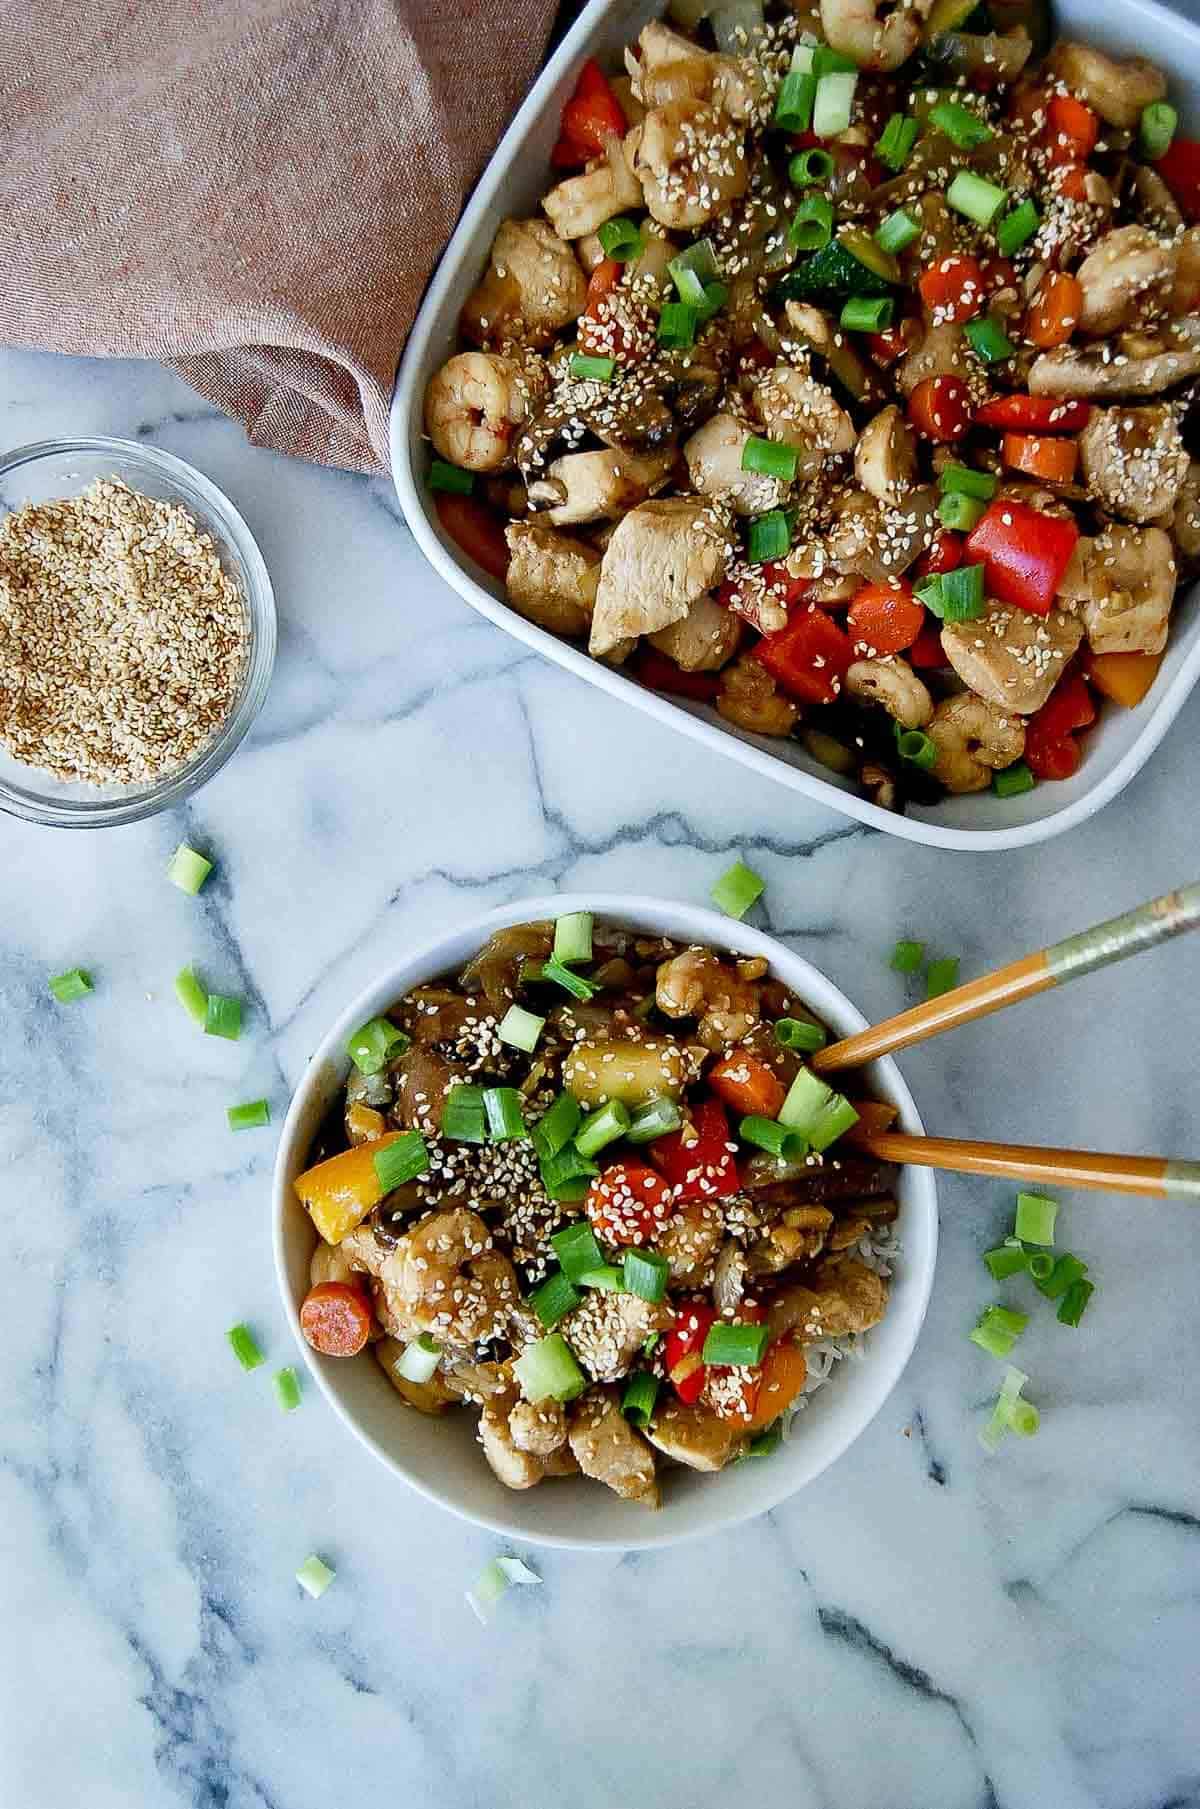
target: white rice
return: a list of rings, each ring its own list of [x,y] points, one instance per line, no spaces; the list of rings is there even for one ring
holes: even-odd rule
[[[831,1379],[839,1362],[847,1357],[856,1362],[864,1359],[869,1348],[870,1332],[820,1339],[805,1344],[804,1351],[807,1364],[807,1376],[801,1394],[782,1418],[781,1434],[785,1440],[790,1436],[797,1416],[808,1404],[813,1395]],[[902,1250],[893,1224],[886,1224],[870,1231],[848,1253],[886,1279],[890,1279]]]

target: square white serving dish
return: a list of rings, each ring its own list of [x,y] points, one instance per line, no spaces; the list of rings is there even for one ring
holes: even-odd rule
[[[903,816],[879,808],[811,759],[797,742],[766,739],[734,728],[707,705],[661,696],[529,622],[507,604],[502,587],[467,558],[442,532],[424,479],[430,455],[422,423],[423,396],[429,376],[455,349],[460,308],[484,269],[495,232],[503,218],[538,214],[561,112],[586,56],[595,56],[608,68],[620,67],[623,47],[665,9],[665,0],[592,0],[547,65],[507,131],[464,212],[422,303],[398,373],[390,420],[392,471],[399,499],[418,544],[439,574],[479,612],[566,669],[755,771],[891,835],[933,846],[982,852],[1042,842],[1087,819],[1121,791],[1156,749],[1200,675],[1200,585],[1190,585],[1177,600],[1168,651],[1149,698],[1133,712],[1106,705],[1090,737],[1078,775],[1007,801],[986,793],[948,799],[933,809],[911,809]],[[1061,0],[1054,8],[1056,28],[1115,52],[1147,56],[1169,72],[1172,98],[1186,121],[1200,120],[1200,28],[1150,0]]]

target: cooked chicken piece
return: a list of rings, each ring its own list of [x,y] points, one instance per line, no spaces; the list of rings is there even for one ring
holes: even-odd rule
[[[668,1260],[671,1285],[704,1285],[714,1255],[722,1240],[724,1228],[720,1212],[706,1201],[694,1201],[679,1207],[655,1237],[655,1249]]]
[[[588,632],[600,580],[601,556],[594,548],[581,540],[529,520],[509,522],[505,532],[511,556],[506,582],[509,601],[524,616],[549,632],[577,638]]]
[[[912,484],[916,468],[916,445],[914,436],[898,406],[892,403],[880,411],[864,428],[856,446],[854,466],[857,483],[877,499],[885,502],[895,500]]]
[[[498,346],[508,340],[519,339],[532,346],[549,346],[558,332],[580,316],[586,300],[587,281],[573,252],[543,219],[503,221],[493,244],[489,266],[483,280],[464,305],[460,325],[465,337],[482,346]]]
[[[640,454],[633,451],[608,447],[597,450],[569,453],[550,464],[545,478],[530,486],[530,499],[534,502],[553,499],[553,506],[544,510],[544,516],[555,528],[619,517],[648,498],[669,482],[674,462],[673,450]]]
[[[607,154],[589,162],[582,174],[570,177],[559,183],[544,196],[542,205],[560,241],[580,239],[596,232],[605,221],[627,210],[640,208],[642,204],[641,186],[631,167],[629,141],[634,135],[630,134],[626,140],[612,143]]]
[[[329,1282],[353,1283],[362,1270],[363,1264],[351,1261],[354,1248],[352,1241],[357,1232],[352,1232],[337,1245],[330,1245],[322,1239],[318,1241],[310,1260],[310,1287]],[[367,1235],[373,1237],[368,1225]],[[351,1243],[351,1248],[347,1249],[347,1243]]]
[[[733,1047],[745,1038],[759,1020],[759,989],[755,983],[743,981],[733,967],[727,965],[709,948],[691,947],[659,966],[656,982],[656,1004],[668,1018],[698,1018],[697,1038],[704,1046],[715,1051]]]
[[[1130,197],[1141,223],[1157,233],[1175,234],[1183,224],[1181,213],[1167,185],[1159,174],[1148,164],[1137,162],[1128,165]]]
[[[647,1337],[670,1323],[670,1308],[650,1303],[635,1294],[593,1288],[585,1291],[583,1302],[565,1317],[559,1327],[585,1371],[594,1381],[611,1382],[625,1375]]]
[[[918,384],[928,378],[951,375],[970,381],[979,369],[960,325],[947,323],[927,328],[921,341],[902,358],[895,368],[896,385],[907,399]]]
[[[949,792],[958,795],[981,791],[990,785],[993,772],[1004,769],[1022,756],[1025,746],[1025,721],[1008,707],[1002,708],[969,690],[940,701],[926,727],[936,752],[931,773]]]
[[[1173,512],[1170,530],[1178,551],[1189,571],[1200,563],[1200,461],[1191,460]]]
[[[1033,714],[1044,704],[1082,639],[1082,629],[1075,617],[1054,609],[1047,618],[989,599],[985,614],[977,619],[943,625],[941,640],[947,659],[970,689],[1002,710],[1023,716]]]
[[[828,554],[838,569],[879,583],[903,574],[929,546],[939,527],[937,491],[931,486],[923,485],[909,491],[898,504],[880,502],[863,491],[848,487],[834,501],[834,524],[827,541]]]
[[[660,21],[653,21],[643,29],[639,39],[640,57],[627,51],[627,61],[635,93],[647,109],[684,99],[712,102],[732,119],[743,122],[751,117],[761,97],[762,89],[752,61],[704,51],[694,41],[674,31]]]
[[[519,1450],[537,1457],[546,1457],[564,1445],[567,1439],[567,1423],[565,1409],[561,1403],[551,1398],[535,1404],[521,1399],[511,1409],[508,1424],[512,1444]]]
[[[752,733],[769,736],[788,736],[800,715],[799,706],[783,693],[767,670],[749,654],[744,654],[723,670],[716,706],[721,716],[737,727]]]
[[[721,109],[707,103],[685,98],[650,110],[640,130],[640,142],[634,147],[633,168],[640,181],[646,208],[664,227],[682,229],[699,227],[723,212],[730,203],[745,193],[749,182],[749,162],[746,157],[743,132]],[[628,139],[639,137],[636,129]]]
[[[744,1293],[748,1270],[746,1254],[737,1242],[729,1237],[722,1245],[715,1259],[713,1270],[712,1296],[719,1315],[732,1315],[739,1306]]]
[[[1137,125],[1144,107],[1167,95],[1167,81],[1162,71],[1142,58],[1118,60],[1089,45],[1062,39],[1054,45],[1047,62],[1048,71],[1059,78],[1070,92],[1095,110],[1105,122],[1114,127],[1129,128]]]
[[[834,1215],[826,1208],[819,1206],[791,1208],[779,1222],[771,1226],[750,1246],[747,1254],[750,1271],[756,1275],[779,1273],[795,1263],[813,1259],[819,1254],[834,1223]]]
[[[652,646],[673,660],[685,671],[715,671],[723,668],[736,650],[742,631],[740,619],[718,603],[710,592],[691,603],[687,616],[648,637]]]
[[[585,1476],[603,1482],[622,1498],[658,1509],[660,1498],[653,1452],[621,1412],[619,1392],[613,1388],[591,1389],[572,1410],[568,1439],[571,1450]]]
[[[744,447],[753,436],[753,430],[730,413],[715,414],[686,441],[683,448],[692,488],[700,495],[724,498],[738,514],[753,516],[782,506],[790,487],[786,481],[743,469],[741,464]]]
[[[1172,511],[1188,470],[1188,458],[1174,410],[1166,403],[1148,406],[1094,409],[1079,438],[1083,474],[1092,496],[1105,508],[1131,521],[1144,524]]]
[[[1081,332],[1099,338],[1145,318],[1146,312],[1164,309],[1175,280],[1176,253],[1142,225],[1127,225],[1107,232],[1075,272],[1083,293],[1079,322]]]
[[[845,673],[844,690],[851,696],[864,701],[880,703],[903,729],[922,729],[933,714],[933,701],[926,686],[906,661],[892,657],[874,657],[855,661]]]
[[[1169,313],[1177,319],[1200,311],[1200,226],[1194,226],[1174,238],[1175,262],[1175,277],[1169,301]]]
[[[873,1270],[854,1258],[840,1257],[823,1261],[808,1285],[789,1287],[777,1295],[767,1311],[772,1339],[793,1332],[801,1343],[862,1332],[877,1324],[883,1317],[888,1295],[888,1283]]]
[[[624,637],[655,632],[684,617],[694,600],[717,585],[727,569],[729,554],[727,530],[716,506],[683,496],[645,502],[622,518],[603,556],[589,646],[594,655],[605,653]]]
[[[546,1458],[520,1448],[515,1442],[509,1419],[510,1413],[517,1403],[517,1390],[514,1382],[506,1391],[486,1402],[479,1419],[479,1437],[486,1459],[500,1481],[511,1490],[523,1490],[536,1486],[546,1476]]]
[[[1027,385],[1031,394],[1065,398],[1129,398],[1156,395],[1200,372],[1200,320],[1193,317],[1172,323],[1151,338],[1139,334],[1135,350],[1118,342],[1117,351],[1108,345],[1087,348],[1068,345],[1040,354],[1031,367]]]
[[[1091,648],[1096,653],[1126,652],[1159,653],[1165,646],[1178,573],[1169,536],[1159,527],[1134,528],[1115,522],[1089,542],[1081,542],[1083,553],[1068,572],[1072,601],[1080,607]]]
[[[857,433],[848,414],[837,402],[829,388],[793,366],[780,364],[766,373],[755,386],[753,398],[754,409],[769,438],[825,454],[847,453],[854,448]],[[820,458],[809,461],[813,469],[819,468]]]
[[[706,1472],[720,1471],[740,1449],[745,1441],[745,1430],[736,1420],[719,1416],[709,1408],[699,1404],[689,1405],[673,1400],[657,1411],[645,1435],[666,1456],[690,1468]]]

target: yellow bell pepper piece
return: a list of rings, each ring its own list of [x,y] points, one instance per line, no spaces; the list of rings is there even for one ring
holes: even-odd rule
[[[1127,653],[1090,655],[1085,668],[1087,678],[1102,694],[1125,708],[1134,708],[1143,700],[1154,681],[1162,662],[1163,654]]]
[[[374,1154],[406,1133],[392,1132],[328,1159],[303,1173],[294,1182],[296,1194],[310,1215],[318,1232],[327,1243],[336,1245],[365,1218],[384,1196],[374,1165]]]

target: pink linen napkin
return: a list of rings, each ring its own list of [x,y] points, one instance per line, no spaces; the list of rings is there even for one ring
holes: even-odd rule
[[[397,361],[421,295],[470,189],[537,70],[555,10],[554,0],[38,0],[0,0],[4,52],[0,89],[0,342],[61,352],[166,359],[205,397],[244,423],[252,442],[317,462],[363,471],[388,469],[387,411]]]

